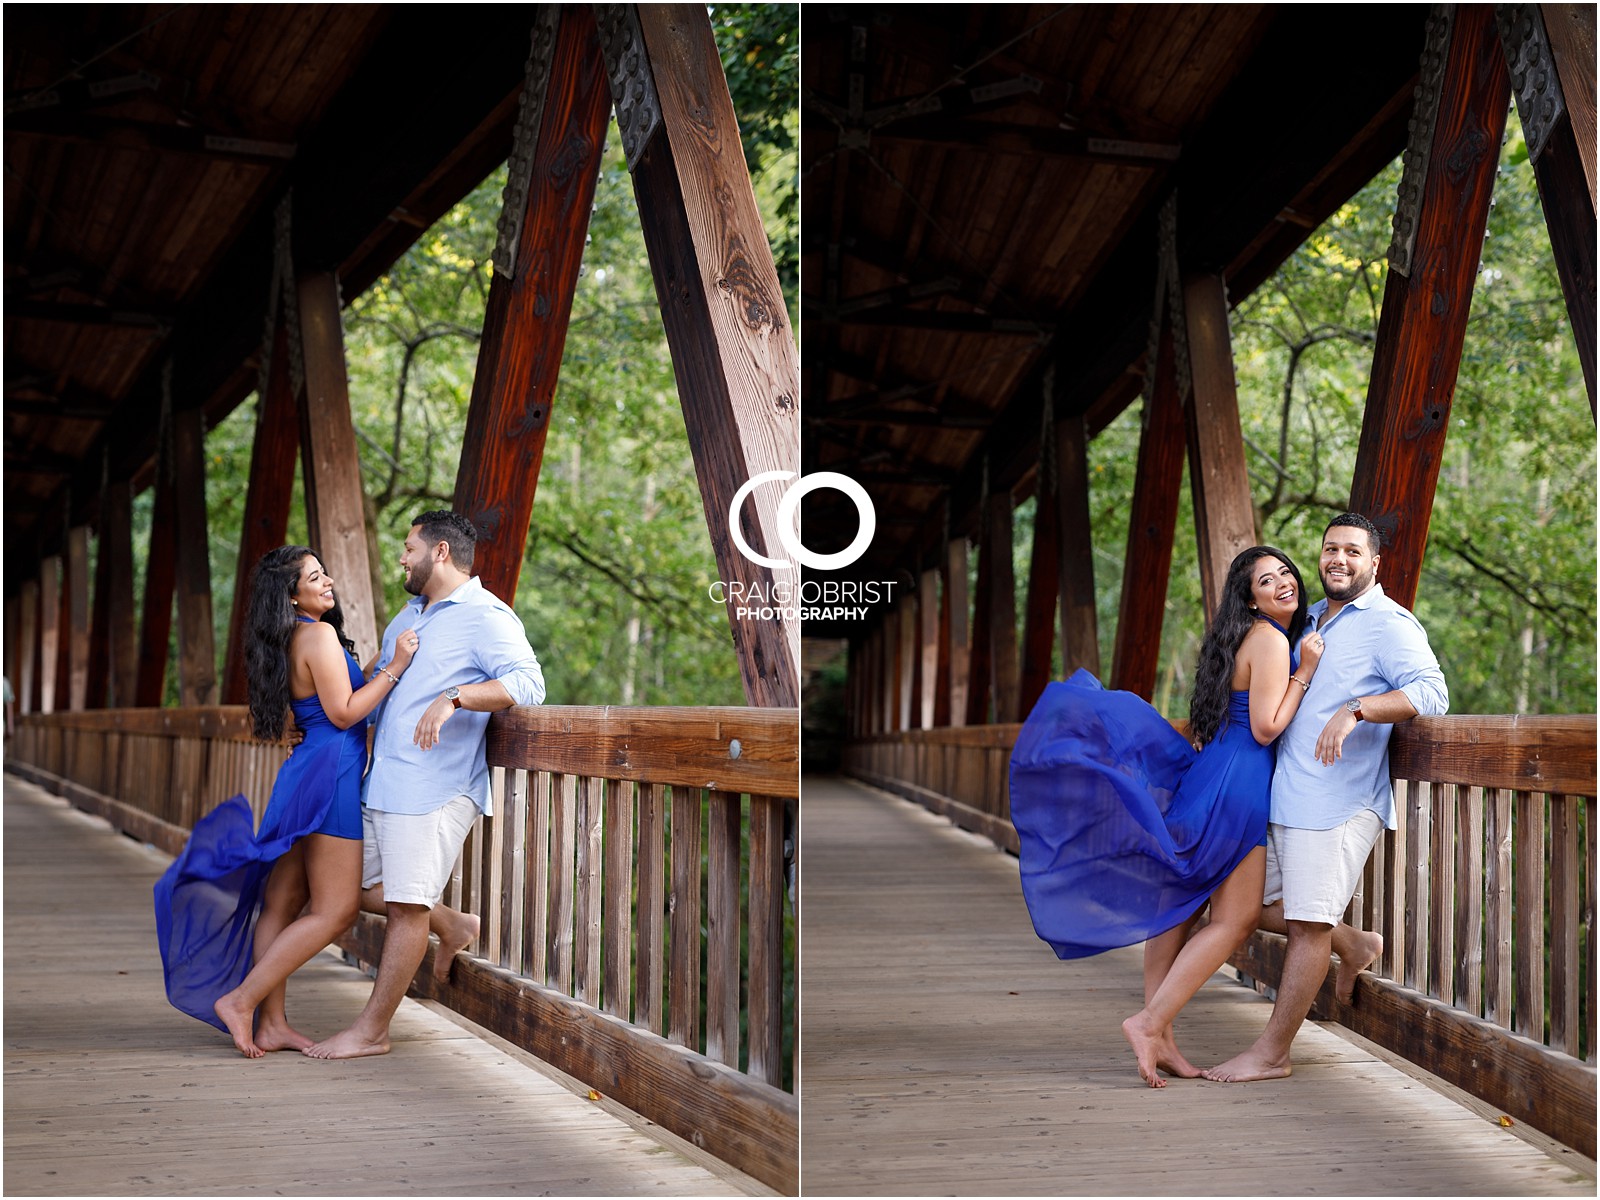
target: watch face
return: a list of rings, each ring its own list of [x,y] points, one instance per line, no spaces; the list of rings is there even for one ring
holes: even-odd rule
[[[451,686],[446,689],[444,695],[449,699],[454,700],[458,698],[459,694],[459,686]]]

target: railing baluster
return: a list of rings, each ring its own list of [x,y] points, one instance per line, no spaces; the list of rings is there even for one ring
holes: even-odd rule
[[[670,905],[669,991],[668,1038],[693,1050],[701,1049],[699,1024],[700,990],[702,804],[698,788],[672,787],[671,826],[672,886]]]
[[[1572,1055],[1578,1055],[1580,1029],[1578,956],[1580,899],[1578,803],[1574,797],[1559,794],[1550,796],[1549,930],[1550,942],[1549,1044]]]
[[[750,800],[748,945],[749,949],[748,1024],[749,1074],[778,1086],[782,1080],[783,842],[783,799],[752,796]]]
[[[662,1032],[666,893],[665,878],[665,849],[666,801],[665,789],[660,783],[639,784],[638,850],[637,977],[634,1023],[654,1033]]]
[[[1458,784],[1455,789],[1457,813],[1456,877],[1462,901],[1456,908],[1454,993],[1456,1005],[1475,1015],[1483,1014],[1483,942],[1485,905],[1484,888],[1484,804],[1482,788]]]
[[[574,948],[575,944],[574,923],[575,862],[577,839],[577,778],[569,774],[555,775],[551,809],[551,847],[553,860],[549,877],[551,902],[550,955],[550,985],[569,995],[573,995]]]
[[[1545,932],[1545,797],[1541,794],[1520,790],[1515,793],[1514,866],[1516,915],[1514,935],[1515,1006],[1513,1012],[1513,1030],[1538,1042],[1545,1042],[1545,981],[1544,958]]]
[[[1407,844],[1412,832],[1409,827],[1410,817],[1405,804],[1397,802],[1398,827],[1380,836],[1384,844],[1384,872],[1387,890],[1384,934],[1387,943],[1383,958],[1388,978],[1403,981],[1408,955]]]
[[[474,880],[475,905],[482,919],[479,942],[472,952],[503,965],[504,953],[504,926],[502,902],[507,890],[502,861],[504,853],[507,797],[507,770],[500,766],[490,766],[490,779],[494,814],[482,821],[483,837],[478,871]]]
[[[502,883],[498,898],[502,938],[496,960],[501,966],[520,974],[525,970],[524,950],[527,886],[527,856],[525,848],[528,772],[520,768],[508,771],[505,806],[501,819],[503,830],[500,871]]]
[[[1431,866],[1428,943],[1428,994],[1450,1003],[1454,1002],[1454,942],[1456,918],[1456,807],[1453,789],[1442,785],[1430,790],[1430,862]]]
[[[1513,958],[1512,954],[1513,886],[1512,800],[1508,791],[1500,788],[1485,788],[1487,868],[1485,914],[1485,1018],[1507,1029],[1511,1026],[1513,1002]]]
[[[1430,789],[1424,781],[1406,780],[1407,841],[1405,925],[1408,937],[1403,980],[1406,986],[1427,992],[1427,950],[1429,886],[1429,868],[1428,855],[1431,826]]]
[[[602,994],[604,1010],[626,1019],[631,1016],[630,991],[632,970],[633,894],[634,787],[631,781],[618,780],[606,782],[604,823],[605,829],[604,930],[603,935],[604,965]]]
[[[529,771],[524,824],[524,848],[526,880],[524,889],[523,972],[538,983],[550,981],[550,934],[552,927],[552,861],[556,852],[552,835],[552,775],[545,771]]]
[[[740,931],[740,797],[730,792],[712,791],[709,798],[709,832],[707,874],[707,975],[706,1056],[737,1068],[739,1059]]]
[[[610,782],[584,775],[578,782],[577,859],[575,881],[575,970],[573,995],[585,1003],[598,1007],[600,999],[603,847],[604,817],[603,792]]]
[[[1593,796],[1585,799],[1583,869],[1583,903],[1581,919],[1586,932],[1585,944],[1586,957],[1579,965],[1579,978],[1592,981],[1596,976],[1596,879],[1596,852],[1595,805]],[[1587,1040],[1586,1060],[1593,1063],[1596,1058],[1596,1021],[1595,988],[1585,986],[1580,993],[1584,1011],[1583,1025]]]

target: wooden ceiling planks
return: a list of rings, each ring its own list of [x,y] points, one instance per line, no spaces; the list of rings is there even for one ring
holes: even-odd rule
[[[806,210],[804,293],[809,321],[802,326],[802,356],[808,367],[806,470],[891,461],[867,487],[881,513],[939,506],[925,488],[894,480],[960,477],[955,493],[963,522],[987,453],[1003,487],[1026,479],[1037,442],[1040,374],[1048,358],[1067,364],[1059,383],[1074,409],[1094,408],[1097,429],[1136,396],[1156,253],[1154,209],[1176,183],[1189,200],[1179,239],[1197,269],[1238,271],[1237,301],[1301,241],[1309,227],[1278,219],[1287,200],[1321,212],[1355,190],[1399,150],[1420,43],[1420,11],[1366,10],[1369,80],[1330,86],[1331,58],[1306,70],[1302,58],[1316,47],[1315,16],[1274,5],[995,6],[838,10],[803,27],[806,92],[802,152]],[[944,274],[958,278],[958,288],[900,303],[898,324],[884,314],[827,320],[828,306]],[[881,531],[859,571],[918,570],[931,551],[928,526]],[[1172,146],[1176,158],[1148,152],[1143,162],[1062,157],[1061,131]],[[930,328],[939,318],[912,313],[1029,317],[1055,327],[1049,342],[1005,332]],[[853,519],[849,500],[822,489],[801,510],[808,529]],[[936,94],[939,110],[896,128],[872,126],[874,109]],[[846,382],[829,367],[834,356],[874,365],[872,378],[853,368]],[[987,430],[954,418],[958,407],[995,414]],[[853,122],[848,107],[852,72],[867,120]],[[1007,153],[983,129],[1040,131],[1030,139],[1006,134]],[[865,58],[851,60],[852,23],[865,31]],[[841,265],[828,269],[830,245]]]
[[[527,52],[528,18],[516,9],[455,8],[448,15],[372,5],[39,6],[13,6],[6,11],[6,90],[13,100],[56,86],[58,102],[8,112],[6,202],[6,556],[22,566],[54,551],[62,499],[62,468],[72,466],[74,520],[91,519],[105,451],[136,484],[149,481],[158,421],[161,361],[170,350],[181,360],[177,387],[187,403],[202,395],[213,423],[248,393],[271,262],[271,209],[288,178],[318,216],[300,231],[323,261],[348,264],[347,298],[372,282],[426,226],[505,159]],[[204,136],[286,143],[293,157],[276,156]],[[94,98],[89,82],[133,79],[133,90]],[[439,65],[440,28],[462,39],[462,51]],[[147,312],[147,323],[128,324],[113,311]]]

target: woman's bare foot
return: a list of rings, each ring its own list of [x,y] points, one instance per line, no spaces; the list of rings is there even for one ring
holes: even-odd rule
[[[302,1051],[306,1056],[321,1059],[344,1059],[387,1054],[391,1048],[387,1036],[375,1042],[359,1034],[351,1027],[322,1041],[309,1046]]]
[[[1177,1048],[1170,1024],[1162,1033],[1159,1052],[1156,1061],[1157,1067],[1168,1074],[1180,1078],[1200,1078],[1201,1070],[1189,1061]]]
[[[236,989],[226,994],[214,1003],[214,1012],[223,1022],[240,1052],[248,1058],[260,1058],[266,1052],[253,1041],[254,1008],[245,1006]]]
[[[314,1044],[314,1039],[299,1032],[285,1022],[280,1022],[263,1020],[254,1037],[256,1047],[265,1052],[292,1050],[303,1051]]]
[[[1335,992],[1337,1000],[1344,1004],[1352,1004],[1354,986],[1360,973],[1368,968],[1382,953],[1385,944],[1382,936],[1375,932],[1363,931],[1358,934],[1360,954],[1347,959],[1341,956],[1337,970]]]
[[[1167,1084],[1158,1071],[1158,1060],[1164,1049],[1164,1029],[1142,1010],[1122,1022],[1122,1030],[1137,1058],[1139,1074],[1150,1088],[1164,1088]]]
[[[432,973],[439,982],[447,982],[456,953],[463,949],[477,938],[480,927],[480,918],[475,915],[458,912],[452,909],[442,909],[437,912],[438,919],[447,927],[440,933],[440,944],[434,955]]]
[[[1252,1045],[1250,1049],[1219,1065],[1202,1072],[1203,1077],[1209,1080],[1221,1082],[1242,1082],[1259,1081],[1289,1077],[1292,1072],[1292,1063],[1286,1058],[1281,1060],[1271,1059]]]

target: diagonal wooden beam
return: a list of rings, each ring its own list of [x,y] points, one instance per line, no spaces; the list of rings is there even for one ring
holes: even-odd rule
[[[510,604],[516,593],[603,149],[611,99],[592,10],[584,5],[546,9],[534,48],[535,71],[528,80],[511,168],[518,178],[507,186],[506,205],[520,210],[520,235],[500,253],[511,273],[496,272],[491,285],[455,490],[455,508],[468,514],[481,533],[475,571],[489,591]]]
[[[1491,7],[1467,6],[1435,9],[1429,23],[1427,63],[1434,63],[1419,91],[1383,301],[1351,493],[1351,508],[1373,520],[1383,535],[1379,581],[1392,599],[1409,608],[1414,605],[1507,112],[1510,83]]]
[[[770,560],[779,561],[778,488],[767,484],[746,497],[742,513],[730,514],[733,499],[743,485],[761,474],[798,471],[799,381],[794,337],[744,162],[737,123],[705,9],[694,5],[608,6],[601,25],[626,148],[713,546],[723,582],[769,594],[780,577],[797,584],[797,574],[753,562],[735,547],[729,521],[740,521],[747,545]],[[783,609],[776,620],[759,619],[760,609],[737,603],[730,585],[727,610],[749,704],[765,706],[798,705],[799,622],[796,609]]]

